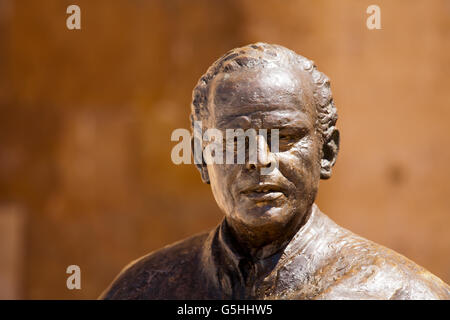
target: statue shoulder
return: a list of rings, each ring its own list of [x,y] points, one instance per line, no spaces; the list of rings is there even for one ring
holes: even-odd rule
[[[197,267],[203,245],[209,233],[201,233],[177,242],[150,253],[128,264],[119,274],[102,294],[99,299],[112,300],[145,299],[156,299],[162,294],[170,289],[170,283],[176,283],[177,286],[184,284],[188,285],[190,278],[182,279],[186,275],[190,275],[194,274]],[[169,292],[167,297],[170,298]]]
[[[324,292],[322,296],[328,299],[338,299],[343,298],[356,299],[360,298],[369,299],[450,299],[450,287],[436,276],[399,253],[355,234],[344,228],[337,226],[334,222],[330,222],[331,229],[338,230],[335,240],[330,242],[330,247],[334,251],[328,255],[333,256],[332,263],[327,265],[326,269],[330,271],[330,265],[334,275],[339,270],[339,281],[330,285]]]
[[[377,244],[373,244],[376,249],[375,254],[375,259],[373,265],[378,272],[374,272],[373,279],[374,277],[373,286],[383,283],[386,287],[391,288],[391,294],[386,298],[398,300],[409,300],[450,299],[450,287],[439,278],[421,266],[417,264],[401,254],[393,250]]]

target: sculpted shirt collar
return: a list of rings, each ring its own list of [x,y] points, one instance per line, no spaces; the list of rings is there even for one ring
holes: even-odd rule
[[[209,282],[219,294],[218,298],[244,299],[247,298],[262,298],[276,294],[277,282],[281,281],[279,271],[285,264],[291,260],[290,258],[299,254],[309,243],[316,234],[312,229],[314,227],[318,209],[314,203],[308,219],[286,246],[271,256],[264,259],[254,259],[244,256],[241,252],[238,245],[234,240],[225,219],[221,223],[218,227],[211,232],[204,246],[202,259]]]

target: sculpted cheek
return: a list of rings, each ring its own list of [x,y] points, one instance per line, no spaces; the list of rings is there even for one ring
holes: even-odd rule
[[[310,180],[314,180],[314,177],[318,175],[320,171],[320,163],[317,150],[316,150],[314,142],[312,139],[304,138],[288,151],[279,154],[279,158],[280,170],[285,177],[290,181],[295,184],[297,189],[300,188],[306,184],[309,184]]]
[[[235,205],[235,201],[234,197],[232,193],[232,181],[235,180],[234,176],[233,165],[223,165],[219,164],[217,165],[212,165],[208,167],[208,171],[210,175],[211,186],[212,192],[217,203],[220,208],[225,214],[228,213],[233,212]]]
[[[319,165],[318,151],[316,150],[314,141],[311,139],[305,138],[296,144],[296,146],[290,152],[297,157],[299,162],[301,162],[302,166],[308,169],[312,170],[315,165]]]
[[[279,163],[279,170],[284,177],[288,180],[290,184],[292,189],[302,188],[304,172],[303,165],[299,160],[298,156],[291,152],[287,153],[284,153],[278,157]]]
[[[226,200],[226,196],[227,195],[223,194],[224,189],[222,185],[224,182],[224,180],[226,180],[221,171],[217,166],[211,165],[212,166],[208,166],[208,171],[210,180],[211,188],[213,195],[220,208],[225,211]]]

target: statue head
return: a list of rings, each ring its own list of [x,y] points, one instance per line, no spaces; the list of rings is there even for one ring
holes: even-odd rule
[[[337,116],[327,76],[317,70],[314,62],[282,46],[257,43],[232,50],[213,63],[194,88],[192,106],[191,121],[201,121],[204,129],[215,128],[225,133],[226,129],[267,129],[268,134],[273,129],[278,129],[279,139],[279,151],[271,150],[268,138],[256,135],[257,158],[255,163],[245,162],[241,164],[208,164],[204,162],[197,165],[204,182],[209,183],[216,201],[226,217],[226,221],[238,238],[254,247],[262,247],[271,243],[284,241],[295,233],[309,215],[316,196],[320,179],[330,178],[339,148],[339,132],[336,127]],[[270,174],[261,174],[261,168],[276,164]]]

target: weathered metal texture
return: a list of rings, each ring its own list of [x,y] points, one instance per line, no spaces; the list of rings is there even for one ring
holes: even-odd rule
[[[436,277],[399,254],[356,235],[337,225],[318,209],[314,203],[320,180],[330,178],[339,148],[339,132],[336,126],[337,114],[330,88],[329,79],[317,69],[313,62],[281,46],[259,43],[232,50],[216,61],[200,79],[193,92],[192,121],[202,121],[204,129],[215,128],[224,132],[228,129],[279,129],[279,151],[274,153],[265,140],[258,140],[257,161],[254,165],[247,160],[242,164],[198,164],[203,181],[210,184],[215,200],[225,215],[221,224],[208,234],[198,235],[150,254],[129,265],[103,294],[101,298],[110,299],[360,299],[450,299],[450,287]],[[267,175],[261,174],[261,169],[272,166],[276,168]]]

